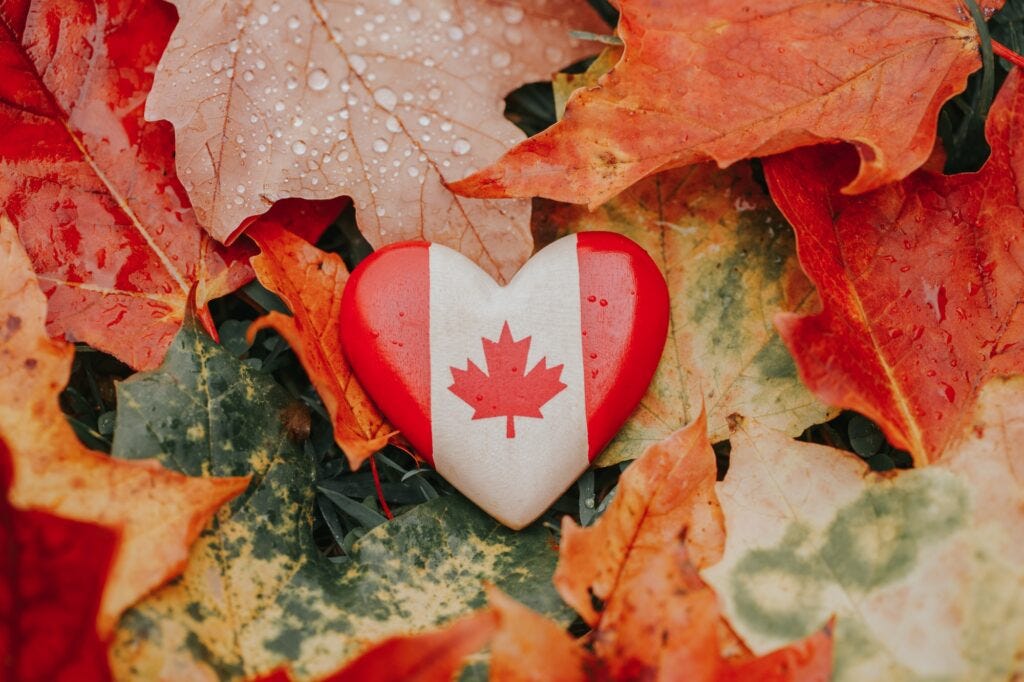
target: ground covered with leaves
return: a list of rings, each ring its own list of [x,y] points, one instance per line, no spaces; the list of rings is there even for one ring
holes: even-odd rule
[[[15,680],[636,680],[1003,680],[1024,675],[1024,320],[1024,0],[925,0],[902,2],[570,0],[395,0],[223,3],[204,0],[11,0],[0,5],[0,592],[0,678]],[[504,284],[535,251],[559,237],[598,229],[627,235],[650,253],[670,287],[670,326],[661,362],[639,407],[582,477],[531,527],[513,532],[481,511],[424,463],[369,399],[344,359],[339,309],[349,272],[377,247],[413,238],[454,247]]]

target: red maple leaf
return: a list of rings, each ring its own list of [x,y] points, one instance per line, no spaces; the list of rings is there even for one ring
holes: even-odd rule
[[[469,359],[466,370],[450,367],[454,382],[449,388],[454,394],[475,409],[473,420],[503,416],[507,418],[507,438],[515,438],[514,417],[544,418],[539,409],[567,386],[559,380],[563,366],[546,367],[546,358],[542,358],[528,373],[524,373],[530,345],[531,337],[526,337],[518,341],[513,340],[508,322],[505,322],[497,342],[482,338],[488,373],[487,375]]]

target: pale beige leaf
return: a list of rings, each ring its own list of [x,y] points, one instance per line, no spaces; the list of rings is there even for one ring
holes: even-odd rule
[[[812,632],[836,613],[834,680],[841,682],[863,680],[1007,680],[1024,674],[1024,512],[1024,383],[1024,377],[992,380],[983,391],[979,404],[958,440],[935,466],[885,475],[871,473],[858,457],[821,446],[796,442],[753,421],[742,422],[733,436],[730,470],[717,490],[726,519],[727,539],[723,561],[703,573],[719,594],[729,622],[755,653],[762,653]]]
[[[274,201],[285,197],[326,198],[349,194],[355,202],[359,226],[373,246],[422,237],[461,250],[494,275],[507,280],[530,255],[529,201],[468,199],[450,194],[443,182],[461,177],[525,137],[503,114],[505,94],[524,83],[537,80],[597,49],[570,39],[569,29],[606,30],[584,1],[526,0],[519,4],[479,0],[409,0],[363,3],[334,0],[283,3],[272,0],[224,3],[207,0],[175,0],[181,20],[161,61],[147,106],[147,118],[171,120],[176,130],[178,171],[201,223],[219,240],[230,241],[247,217],[264,213]]]

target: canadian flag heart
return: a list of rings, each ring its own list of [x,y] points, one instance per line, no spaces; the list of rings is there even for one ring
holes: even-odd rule
[[[614,435],[641,399],[660,359],[667,332],[669,308],[667,286],[657,266],[641,247],[620,234],[592,232],[563,237],[537,253],[506,286],[500,286],[473,262],[452,249],[424,242],[409,242],[378,249],[351,274],[342,301],[342,347],[358,380],[386,417],[448,481],[495,518],[515,530],[532,522],[571,485]]]

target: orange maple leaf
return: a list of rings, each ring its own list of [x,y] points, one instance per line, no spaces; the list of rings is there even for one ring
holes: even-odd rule
[[[482,342],[488,370],[487,375],[470,359],[466,370],[450,367],[454,382],[449,388],[454,394],[475,409],[473,420],[503,416],[507,418],[506,438],[515,438],[514,417],[544,418],[539,409],[568,386],[560,381],[563,364],[548,368],[544,357],[529,372],[524,374],[531,338],[526,337],[518,341],[513,340],[508,322],[504,322],[498,342],[483,338]]]

